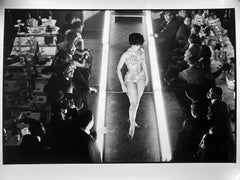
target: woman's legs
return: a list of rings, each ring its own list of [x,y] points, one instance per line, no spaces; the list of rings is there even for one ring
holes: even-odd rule
[[[142,80],[138,81],[137,84],[137,93],[138,97],[137,108],[138,109],[140,101],[144,91],[145,86],[145,82],[143,78]],[[138,126],[136,122],[135,121],[135,125]]]
[[[135,122],[137,110],[138,104],[138,93],[137,84],[133,82],[128,82],[127,85],[128,93],[127,93],[129,100],[130,104],[129,111],[129,118],[130,122],[129,133],[130,137],[133,138],[135,130]]]

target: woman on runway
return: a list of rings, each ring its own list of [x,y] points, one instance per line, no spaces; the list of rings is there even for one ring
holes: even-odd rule
[[[126,93],[129,99],[130,104],[129,109],[129,118],[130,124],[128,136],[131,140],[133,139],[135,128],[139,128],[139,127],[135,120],[139,103],[144,91],[145,86],[148,84],[148,78],[146,64],[145,60],[145,56],[144,49],[140,46],[144,43],[144,39],[143,36],[139,33],[133,33],[129,35],[129,41],[130,47],[121,55],[117,68],[117,72],[118,78],[121,84],[122,90],[122,91]],[[128,70],[123,79],[123,76],[121,72],[121,69],[125,63],[126,65]]]

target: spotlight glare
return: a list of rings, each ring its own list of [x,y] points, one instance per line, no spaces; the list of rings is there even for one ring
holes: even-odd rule
[[[105,11],[104,21],[103,36],[102,40],[103,46],[101,64],[100,75],[99,94],[97,116],[96,125],[96,129],[100,129],[104,127],[105,123],[105,115],[106,97],[106,93],[107,79],[108,61],[109,45],[109,41],[110,21],[110,11],[108,10]],[[101,154],[101,158],[103,157],[104,137],[103,135],[99,135],[97,138],[97,144],[99,148]]]
[[[170,161],[172,158],[171,150],[170,145],[167,125],[165,112],[163,103],[163,99],[162,95],[159,70],[158,65],[156,52],[155,43],[153,35],[152,23],[151,16],[151,12],[147,9],[145,20],[146,20],[146,24],[148,40],[149,55],[151,71],[152,82],[153,86],[153,90],[155,106],[157,121],[159,136],[161,151],[161,155],[162,161]]]

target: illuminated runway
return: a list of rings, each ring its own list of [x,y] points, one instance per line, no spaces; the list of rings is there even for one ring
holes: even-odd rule
[[[103,159],[104,157],[104,162],[160,162],[160,152],[157,127],[152,89],[152,82],[150,81],[141,100],[136,119],[137,123],[142,127],[135,133],[134,139],[131,141],[127,138],[129,123],[127,123],[129,102],[126,94],[121,92],[121,87],[116,74],[116,67],[121,54],[128,46],[128,37],[130,33],[137,32],[142,33],[146,39],[146,30],[143,22],[132,22],[126,19],[118,22],[114,22],[114,16],[111,16],[110,31],[110,39],[108,69],[107,79],[106,112],[105,125],[109,130],[105,137],[104,152]],[[147,42],[144,43],[144,48],[146,52],[148,70],[150,72],[147,46]]]
[[[97,141],[101,152],[104,163],[125,163],[148,162],[167,162],[171,160],[177,138],[178,131],[182,121],[182,110],[178,102],[172,92],[166,91],[162,89],[160,79],[154,40],[150,34],[152,33],[151,16],[149,12],[144,11],[142,21],[139,21],[139,17],[135,18],[125,16],[115,21],[115,17],[110,11],[106,11],[105,15],[102,42],[103,46],[102,55],[102,60],[100,66],[99,94],[96,121],[98,129],[105,126],[108,130],[104,137],[99,136]],[[121,53],[129,47],[128,40],[128,35],[134,32],[142,33],[145,38],[145,42],[143,46],[145,50],[146,60],[149,78],[149,82],[142,97],[137,114],[136,121],[141,128],[135,131],[134,139],[131,142],[127,137],[129,127],[128,116],[129,101],[125,93],[122,93],[120,84],[117,77],[116,69]],[[125,74],[126,69],[122,71]]]

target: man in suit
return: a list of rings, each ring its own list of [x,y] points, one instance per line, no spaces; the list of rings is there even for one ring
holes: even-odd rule
[[[191,29],[190,26],[191,22],[191,18],[190,16],[186,16],[184,19],[183,24],[181,24],[176,33],[176,37],[177,45],[179,48],[182,48],[188,43],[188,39],[191,33]]]
[[[71,161],[71,162],[82,163],[101,163],[101,157],[100,152],[96,143],[96,141],[92,134],[91,130],[93,129],[94,123],[94,117],[91,111],[87,110],[89,111],[85,111],[80,114],[78,119],[75,119],[75,122],[73,122],[70,134],[70,136],[68,139],[68,144],[69,152],[68,156],[70,157]]]
[[[167,58],[171,51],[175,46],[176,43],[175,42],[176,33],[178,29],[180,23],[179,22],[171,11],[166,11],[164,16],[165,20],[165,24],[161,27],[160,26],[159,31],[154,34],[154,36],[156,40],[157,46],[159,53],[159,57],[160,63],[162,67],[162,71],[166,70],[168,65],[168,63]]]
[[[222,99],[222,94],[223,92],[221,87],[214,86],[208,91],[207,96],[210,101],[209,109],[211,109],[211,112],[216,109],[217,113],[215,114],[218,115],[219,118],[217,119],[221,119],[223,121],[228,121],[229,117],[229,109],[227,105]],[[209,113],[209,118],[212,119],[212,113]],[[219,123],[221,122],[217,122],[215,123]]]
[[[53,161],[59,163],[101,163],[101,157],[100,152],[97,146],[95,138],[95,132],[91,132],[93,128],[94,124],[94,118],[91,111],[88,110],[81,113],[77,118],[72,121],[63,121],[64,125],[59,130],[59,136],[53,148]]]

